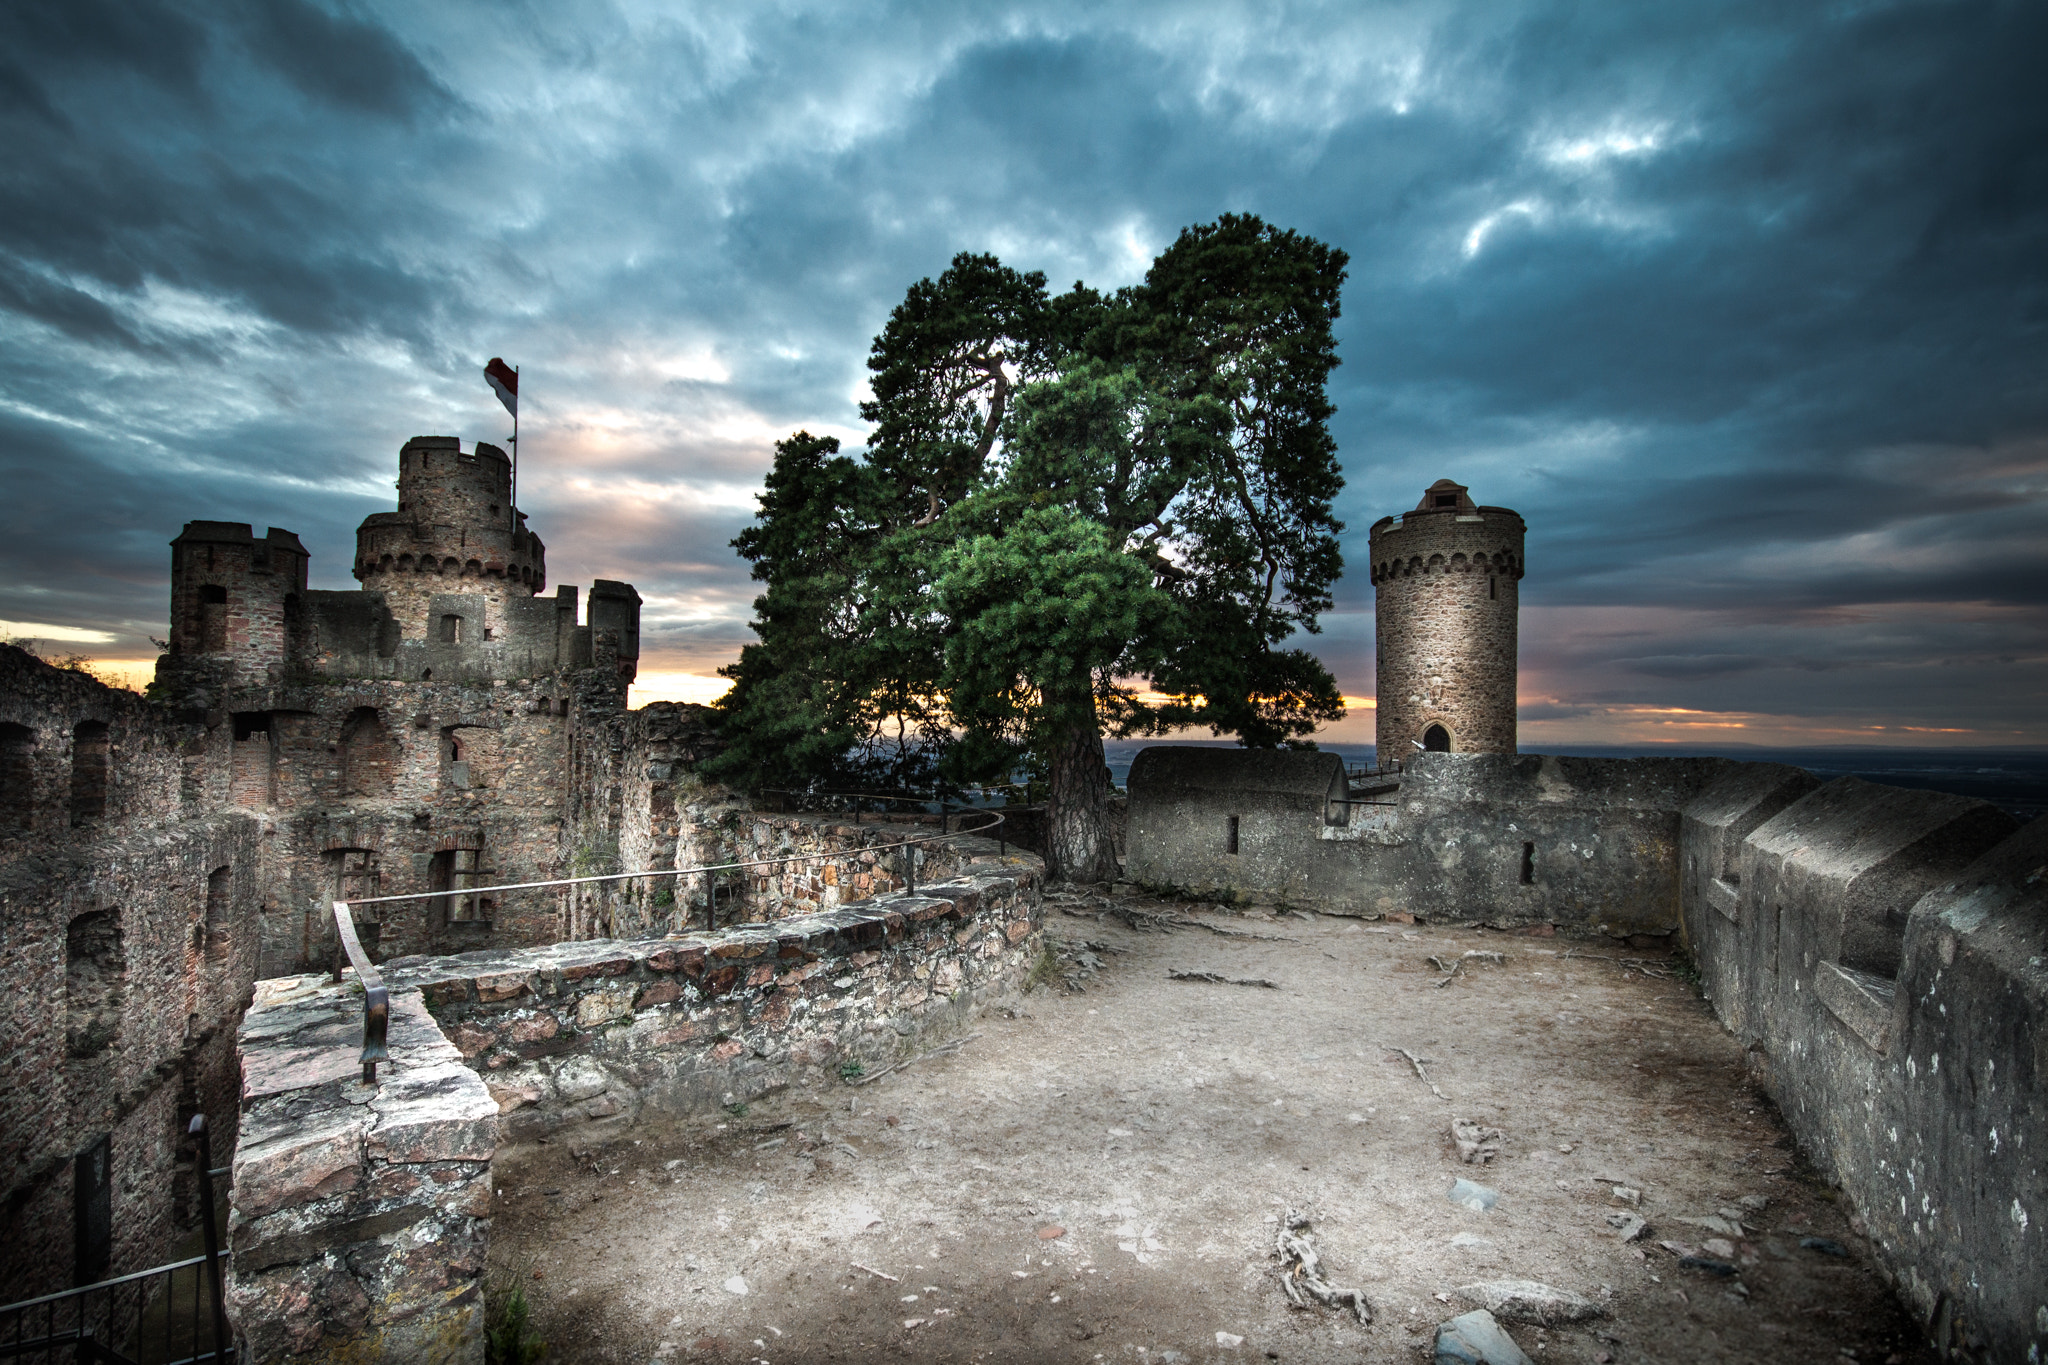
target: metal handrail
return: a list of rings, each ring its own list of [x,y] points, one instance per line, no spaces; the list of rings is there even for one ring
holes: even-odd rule
[[[361,947],[352,915],[353,906],[440,898],[454,894],[477,896],[487,893],[570,886],[781,865],[836,855],[813,852],[781,857],[677,869],[664,869],[479,887],[469,887],[332,902],[341,952],[335,962],[334,979],[342,978],[341,953],[355,969],[365,989],[364,1041],[361,1056],[364,1083],[374,1085],[376,1064],[388,1061],[389,992],[382,978]],[[996,811],[974,808],[992,817],[990,824],[879,844],[850,852],[876,852],[962,838],[1002,827],[1005,817]],[[915,859],[905,859],[906,894],[916,894]],[[707,908],[707,921],[715,914],[715,906]],[[869,799],[910,799],[873,796]]]
[[[388,1060],[389,992],[380,974],[361,946],[348,901],[336,900],[333,905],[340,947],[356,971],[365,991],[364,1033],[360,1059],[364,1084],[375,1085],[377,1064]],[[335,980],[341,980],[342,965],[338,955],[335,968]]]
[[[671,868],[476,887],[464,887],[336,901],[335,906],[357,906],[533,889],[540,889],[658,877],[685,876],[700,873],[768,866],[838,855],[811,852],[780,857],[683,868]],[[991,824],[875,845],[854,852],[878,851],[980,834],[999,826],[1004,819],[997,811],[974,807],[975,812],[995,816]]]
[[[235,1354],[225,1313],[221,1259],[230,1253],[220,1245],[215,1206],[210,1135],[203,1115],[195,1115],[186,1131],[197,1147],[194,1154],[206,1254],[0,1307],[0,1361],[33,1356],[47,1360],[125,1362],[131,1358],[120,1351],[127,1348],[152,1361],[169,1361],[169,1365],[197,1365],[201,1361],[226,1362]],[[192,1297],[184,1341],[190,1354],[171,1360],[178,1337],[177,1275],[192,1270]],[[163,1310],[161,1342],[154,1338],[150,1316],[159,1302]],[[200,1350],[201,1321],[211,1333],[211,1350]],[[160,1295],[147,1294],[146,1283],[160,1278],[164,1284]]]

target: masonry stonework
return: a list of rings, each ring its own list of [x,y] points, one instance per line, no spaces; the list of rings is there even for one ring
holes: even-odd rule
[[[220,521],[192,521],[172,543],[169,642],[146,698],[0,647],[0,977],[11,1041],[0,1057],[0,1172],[10,1235],[0,1239],[0,1300],[16,1299],[158,1262],[196,1214],[188,1119],[206,1113],[221,1160],[233,1149],[238,1105],[234,1028],[259,979],[328,968],[337,954],[331,902],[432,891],[430,898],[364,906],[356,917],[374,958],[539,944],[607,930],[621,892],[492,894],[468,888],[559,877],[594,852],[619,871],[619,830],[636,815],[627,774],[646,769],[650,729],[625,706],[639,651],[639,596],[629,584],[597,581],[582,622],[575,587],[545,598],[545,549],[510,502],[509,461],[494,447],[426,436],[400,452],[398,510],[366,519],[354,568],[363,591],[309,589],[307,551],[291,531]],[[92,1153],[104,1153],[112,1215],[104,1246],[74,1235],[75,1211],[95,1195],[73,1179]]]
[[[1524,572],[1524,522],[1510,509],[1474,505],[1465,488],[1445,478],[1432,485],[1414,511],[1375,522],[1370,533],[1371,579],[1376,588],[1377,676],[1376,742],[1381,763],[1402,761],[1415,750],[1515,753],[1519,582]]]

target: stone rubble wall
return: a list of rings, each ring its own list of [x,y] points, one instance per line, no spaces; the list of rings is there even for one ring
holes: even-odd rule
[[[0,1186],[5,1198],[7,1235],[0,1238],[0,1301],[13,1301],[68,1287],[74,1282],[74,1159],[107,1138],[111,1157],[112,1242],[106,1273],[114,1276],[155,1264],[176,1237],[193,1226],[191,1150],[183,1129],[194,1112],[206,1112],[222,1153],[234,1140],[232,1057],[225,1045],[256,973],[261,841],[255,822],[228,815],[200,816],[182,802],[182,747],[199,729],[167,725],[141,697],[0,646],[0,720],[28,728],[35,742],[18,767],[0,834],[0,1000]],[[102,814],[74,825],[70,806],[73,727],[81,720],[108,726],[106,805]]]
[[[1133,763],[1128,878],[1226,898],[1273,897],[1333,914],[1417,916],[1431,922],[1485,923],[1508,929],[1664,939],[1677,931],[1679,812],[1730,763],[1712,758],[1597,759],[1534,755],[1446,753],[1413,754],[1397,784],[1351,804],[1331,823],[1326,790],[1339,767],[1335,755],[1208,750],[1209,761],[1242,769],[1241,782],[1217,771],[1203,785],[1154,781],[1146,751]],[[1260,780],[1265,769],[1285,760],[1301,770],[1290,784]],[[1237,817],[1238,852],[1226,848],[1230,817]]]
[[[237,1037],[243,1064],[242,1137],[233,1158],[229,1316],[250,1362],[481,1365],[484,1359],[483,1283],[492,1195],[490,1162],[498,1141],[498,1106],[438,1029],[415,990],[392,992],[388,1062],[372,1088],[360,1079],[363,996],[352,975],[339,984],[319,975],[262,981]]]
[[[392,984],[418,990],[461,1056],[484,1078],[505,1119],[507,1139],[526,1140],[595,1120],[629,1121],[645,1111],[690,1112],[748,1100],[788,1084],[815,1084],[852,1062],[873,1068],[900,1054],[918,1036],[957,1026],[982,1004],[1023,984],[1041,948],[1038,873],[1018,865],[997,873],[981,870],[918,890],[755,926],[655,940],[587,942],[388,964]]]
[[[1842,1188],[1885,1267],[1938,1346],[1973,1361],[2036,1360],[2048,1355],[2048,899],[2048,819],[2021,826],[1983,801],[1843,779],[1822,785],[1795,768],[1740,764],[1687,807],[1681,836],[1684,925],[1708,996],[1722,1021],[1745,1043],[1754,1074],[1781,1107],[1804,1151]]]
[[[648,941],[574,943],[388,963],[391,1058],[372,1087],[359,1078],[363,995],[352,974],[339,983],[310,975],[262,981],[236,1038],[243,1071],[241,1130],[232,1176],[230,1315],[250,1361],[306,1363],[432,1362],[481,1365],[492,1158],[499,1144],[597,1123],[625,1124],[647,1111],[690,1112],[749,1100],[787,1084],[818,1084],[854,1062],[874,1068],[963,1023],[987,1001],[1023,985],[1042,946],[1038,873],[1022,865],[960,877],[927,889],[753,927]]]

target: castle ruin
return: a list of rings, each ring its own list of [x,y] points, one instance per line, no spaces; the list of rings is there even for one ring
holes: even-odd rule
[[[904,858],[900,826],[768,813],[695,777],[716,736],[694,707],[625,705],[639,655],[638,593],[610,581],[546,596],[545,548],[510,501],[510,462],[493,446],[423,436],[401,450],[398,507],[362,523],[351,592],[309,590],[305,549],[289,531],[195,521],[173,542],[171,641],[148,700],[0,649],[0,889],[9,1046],[0,1083],[0,1155],[9,1212],[0,1278],[10,1299],[153,1264],[195,1219],[196,1183],[184,1125],[203,1112],[234,1150],[231,1252],[236,1328],[254,1360],[481,1360],[481,1284],[499,1145],[737,1103],[901,1053],[918,1035],[956,1029],[1025,982],[1044,942],[1037,876],[1029,862],[968,839]],[[2048,1349],[2048,1189],[2037,1154],[2048,1138],[2048,833],[1977,801],[1716,758],[1577,759],[1517,754],[1514,700],[1523,521],[1446,479],[1370,533],[1380,632],[1379,769],[1358,774],[1332,754],[1151,747],[1132,767],[1127,877],[1225,901],[1255,893],[1331,915],[1690,951],[1710,1000],[1806,1148],[1867,1222],[1875,1258],[1936,1339],[2000,1360]],[[335,968],[334,900],[366,901],[354,919],[392,989],[391,1060],[374,1088],[357,1078],[363,996]],[[615,872],[658,873],[755,858],[785,861],[735,872],[504,892],[494,886]]]

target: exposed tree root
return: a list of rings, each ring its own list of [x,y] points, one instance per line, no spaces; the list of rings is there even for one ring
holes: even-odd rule
[[[966,1044],[980,1037],[980,1033],[974,1033],[933,1048],[923,1053],[900,1060],[878,1070],[844,1078],[845,1083],[851,1086],[864,1086],[917,1062],[935,1057],[953,1053]]]
[[[1258,987],[1272,989],[1280,989],[1279,984],[1263,978],[1228,978],[1214,972],[1188,972],[1170,968],[1167,974],[1169,979],[1175,980]]]
[[[1371,1323],[1371,1309],[1362,1290],[1333,1287],[1325,1277],[1318,1253],[1310,1240],[1310,1218],[1289,1207],[1283,1214],[1273,1254],[1282,1261],[1282,1287],[1294,1307],[1306,1309],[1311,1298],[1327,1307],[1351,1309],[1361,1324]]]
[[[1382,1045],[1388,1050],[1396,1053],[1408,1060],[1415,1073],[1439,1099],[1449,1102],[1449,1098],[1431,1081],[1424,1070],[1422,1061],[1411,1052],[1404,1048]]]

